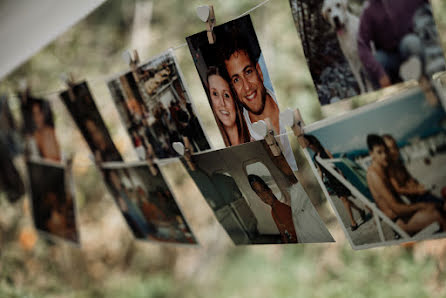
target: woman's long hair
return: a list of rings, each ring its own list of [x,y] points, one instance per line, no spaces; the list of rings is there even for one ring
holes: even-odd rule
[[[320,142],[315,136],[307,134],[304,134],[304,138],[308,141],[311,146],[312,144],[317,151],[316,154],[320,154],[321,157],[325,159],[329,157],[325,149]]]
[[[217,123],[219,129],[223,138],[224,142],[227,147],[232,146],[227,133],[223,125],[213,109],[209,85],[209,76],[216,75],[221,77],[227,82],[228,82],[227,78],[218,67],[214,66],[210,66],[207,73],[206,80],[206,91],[208,98],[208,100]],[[250,142],[250,134],[240,106],[239,105],[236,95],[230,83],[228,83],[230,90],[234,103],[236,114],[236,122],[239,139],[239,143],[245,143]]]

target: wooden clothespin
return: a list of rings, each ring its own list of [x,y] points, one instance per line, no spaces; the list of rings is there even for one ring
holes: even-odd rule
[[[129,66],[133,74],[134,78],[136,82],[139,82],[140,80],[138,72],[138,66],[140,62],[140,60],[138,52],[135,48],[133,51],[133,58],[129,51],[125,51],[123,54],[123,58]]]
[[[304,127],[305,125],[300,112],[299,109],[294,110],[288,109],[286,110],[280,114],[280,117],[282,121],[285,125],[290,127],[293,131],[295,136],[297,137],[299,144],[303,149],[307,147],[307,142],[305,141],[304,134]]]
[[[190,170],[195,171],[196,169],[196,167],[192,160],[193,148],[188,138],[188,137],[183,136],[184,148],[184,156],[187,163],[190,169]]]
[[[280,156],[282,151],[278,142],[277,142],[272,124],[269,118],[264,119],[266,120],[261,120],[257,122],[253,123],[252,127],[255,132],[261,136],[265,138],[264,139],[268,145],[274,157],[275,156]]]
[[[191,171],[195,171],[196,167],[192,160],[192,154],[193,150],[189,141],[187,137],[183,137],[183,140],[184,144],[180,142],[176,142],[172,143],[172,146],[175,151],[181,156],[183,156],[188,166]]]
[[[64,72],[61,76],[62,81],[66,84],[68,89],[67,89],[70,100],[73,102],[77,99],[76,98],[74,91],[75,81],[73,73],[69,72],[71,73],[65,74]]]
[[[75,153],[72,153],[67,157],[66,162],[66,169],[70,171],[72,170],[74,160],[75,156]]]
[[[216,42],[216,38],[215,34],[213,30],[216,24],[216,20],[213,6],[211,5],[207,5],[205,6],[201,6],[197,7],[196,11],[199,18],[204,22],[206,22],[207,34],[209,44],[213,44]]]
[[[150,144],[148,144],[147,152],[146,154],[146,158],[150,171],[153,176],[157,176],[158,174],[158,169],[154,161],[155,156],[152,145]]]

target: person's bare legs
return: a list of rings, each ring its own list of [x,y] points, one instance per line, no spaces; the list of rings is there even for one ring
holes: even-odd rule
[[[397,223],[401,228],[411,235],[415,234],[431,224],[435,222],[439,223],[442,230],[444,231],[446,227],[446,221],[440,213],[436,210],[434,206],[431,206],[424,209],[417,211],[411,218],[407,224],[400,220]]]
[[[344,205],[345,209],[346,209],[351,222],[351,226],[353,227],[357,227],[357,223],[354,218],[353,216],[351,202],[345,197],[340,197],[340,198]]]
[[[351,207],[352,208],[358,211],[361,215],[362,218],[365,214],[364,214],[365,212],[361,209],[353,202],[347,199],[347,200],[349,203]]]

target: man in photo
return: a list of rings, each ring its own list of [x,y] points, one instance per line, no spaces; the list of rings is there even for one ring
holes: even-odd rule
[[[407,233],[413,235],[435,222],[439,223],[442,230],[444,231],[446,227],[446,221],[433,204],[423,203],[416,203],[408,205],[402,202],[399,196],[393,188],[388,175],[387,170],[389,166],[389,160],[387,148],[383,138],[374,134],[367,135],[367,143],[372,162],[367,171],[367,184],[378,207],[384,213]]]
[[[191,103],[179,66],[176,61],[173,52],[169,50],[159,56],[155,57],[138,67],[135,71],[127,73],[109,81],[108,85],[115,103],[118,108],[121,117],[132,139],[133,145],[138,152],[139,160],[145,160],[148,156],[147,152],[150,144],[153,149],[153,155],[159,159],[179,156],[172,147],[172,143],[181,141],[183,137],[188,137],[195,152],[211,149],[202,126]]]
[[[231,85],[235,91],[238,102],[243,108],[243,113],[251,136],[256,140],[264,138],[256,133],[252,128],[253,123],[267,118],[270,120],[276,134],[282,134],[287,131],[280,123],[280,112],[277,101],[273,92],[265,87],[263,73],[259,63],[259,57],[255,57],[251,46],[247,42],[248,38],[240,34],[237,36],[230,34],[224,37],[225,41],[223,52],[223,58],[230,81]],[[285,151],[284,154],[290,166],[293,170],[297,170],[297,166],[287,136],[281,138],[281,142]]]
[[[131,201],[129,193],[130,183],[124,173],[120,176],[117,171],[110,170],[108,173],[108,180],[111,184],[111,188],[114,193],[115,199],[124,217],[131,229],[134,234],[136,238],[145,238],[155,233],[156,233],[156,229],[146,221],[142,213],[135,204]]]
[[[37,147],[39,153],[42,158],[50,159],[56,161],[61,161],[61,154],[59,146],[56,136],[51,111],[48,107],[44,106],[49,104],[42,100],[33,100],[31,103],[31,113],[32,121],[35,127],[33,134],[33,138]],[[45,108],[48,113],[50,115],[46,115]]]
[[[263,179],[256,175],[250,174],[248,178],[250,185],[253,190],[265,204],[268,204],[271,208],[271,214],[278,229],[280,233],[282,242],[285,243],[297,243],[298,241],[293,221],[292,211],[291,207],[281,202],[277,199],[272,191],[269,186],[265,183]]]
[[[376,84],[383,88],[399,82],[403,80],[402,76],[410,76],[414,73],[422,73],[423,45],[421,40],[414,32],[414,15],[423,4],[430,3],[426,0],[369,0],[360,18],[360,25],[358,37],[358,49],[360,58],[368,74]]]
[[[82,82],[71,87],[71,90],[66,90],[60,93],[59,96],[66,107],[94,155],[95,159],[98,164],[102,162],[122,161],[122,158],[112,139],[96,105],[93,97],[86,82]]]
[[[122,160],[122,158],[112,142],[108,140],[104,134],[93,119],[87,118],[83,124],[86,130],[85,133],[87,133],[89,138],[91,141],[90,145],[93,150],[95,157],[98,162],[114,161],[118,161]]]
[[[73,193],[71,191],[67,178],[70,175],[65,168],[58,166],[51,166],[36,162],[27,161],[27,165],[31,192],[31,198],[33,219],[36,229],[61,238],[75,242],[79,242],[79,237],[76,223],[75,204]]]

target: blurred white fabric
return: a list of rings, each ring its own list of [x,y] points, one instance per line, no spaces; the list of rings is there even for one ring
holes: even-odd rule
[[[0,79],[2,79],[13,70],[54,39],[88,14],[106,0],[40,0],[36,1],[22,0],[0,0]]]

